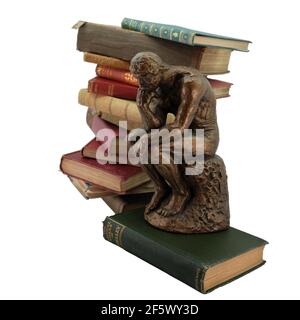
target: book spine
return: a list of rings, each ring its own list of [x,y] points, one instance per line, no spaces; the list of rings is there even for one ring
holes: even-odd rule
[[[142,236],[136,232],[120,224],[108,217],[107,217],[103,224],[103,235],[106,240],[120,247],[174,277],[201,292],[205,294],[204,289],[203,282],[206,270],[196,265],[193,261],[170,250]],[[133,211],[132,214],[136,214]]]
[[[82,89],[79,91],[78,100],[79,104],[95,109],[98,115],[100,115],[103,113],[112,115],[115,119],[120,120],[126,120],[131,121],[136,123],[140,123],[142,122],[140,114],[135,101],[125,100],[113,97],[107,96],[98,95],[90,92],[86,89]]]
[[[190,30],[176,26],[167,25],[144,21],[131,19],[129,18],[124,18],[121,24],[122,28],[130,30],[144,33],[155,37],[185,44],[190,45],[194,45],[194,37],[196,33]]]
[[[110,67],[111,66],[97,65],[96,70],[96,74],[100,77],[118,81],[124,83],[134,86],[138,87],[139,85],[137,79],[129,72],[128,71]]]
[[[106,66],[119,69],[128,71],[130,65],[128,61],[123,60],[116,58],[87,52],[85,52],[84,55],[84,61],[87,62],[93,63],[99,65]]]
[[[88,91],[97,94],[110,96],[119,98],[123,99],[136,100],[137,91],[138,89],[137,87],[125,84],[110,80],[103,80],[100,78],[96,79],[89,80],[88,85]]]

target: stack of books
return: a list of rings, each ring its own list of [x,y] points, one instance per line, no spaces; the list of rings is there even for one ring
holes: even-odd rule
[[[142,119],[136,104],[138,82],[129,71],[130,61],[134,55],[140,52],[149,51],[158,54],[165,63],[196,68],[208,78],[217,98],[229,97],[230,83],[211,78],[212,75],[227,73],[232,50],[248,51],[249,41],[200,32],[179,27],[124,18],[120,27],[79,21],[73,28],[78,29],[77,49],[83,53],[84,61],[95,64],[95,73],[87,83],[87,87],[79,91],[78,100],[80,105],[87,107],[86,121],[95,137],[80,150],[63,156],[61,162],[61,171],[67,175],[73,184],[85,198],[102,198],[105,202],[117,215],[107,218],[104,223],[104,237],[134,254],[201,291],[206,292],[263,264],[262,253],[265,241],[232,229],[223,232],[218,235],[171,235],[154,229],[143,220],[144,207],[150,201],[154,187],[146,173],[138,166],[123,163],[122,159],[127,159],[128,142],[127,137],[127,130],[143,127]],[[213,249],[220,244],[224,247],[224,243],[235,247],[223,253],[221,249]],[[216,271],[209,273],[209,280],[205,281],[210,266]],[[174,121],[174,115],[169,114],[167,122]],[[235,243],[239,238],[243,240],[239,246]],[[110,160],[109,164],[100,162],[105,160]],[[211,248],[216,254],[208,253]],[[232,266],[237,260],[237,267]],[[125,148],[119,148],[124,143]]]

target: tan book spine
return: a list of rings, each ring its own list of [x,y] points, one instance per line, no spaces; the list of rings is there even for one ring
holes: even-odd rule
[[[129,70],[129,65],[131,64],[127,61],[112,57],[105,56],[87,52],[85,52],[84,55],[84,61],[92,63],[103,66],[107,66],[124,70]]]
[[[126,100],[113,97],[109,96],[104,96],[91,93],[86,89],[81,89],[79,93],[78,100],[79,104],[89,107],[94,108],[99,115],[103,113],[110,114],[115,117],[116,117],[120,120],[126,120],[131,121],[137,123],[141,123],[141,116],[139,112],[135,101]]]

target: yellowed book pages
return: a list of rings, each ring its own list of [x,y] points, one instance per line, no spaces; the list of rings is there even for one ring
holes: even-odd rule
[[[214,48],[205,48],[202,54],[201,60],[199,62],[199,71],[203,74],[215,74],[226,73],[230,71],[228,71],[231,54],[232,50],[228,49]]]

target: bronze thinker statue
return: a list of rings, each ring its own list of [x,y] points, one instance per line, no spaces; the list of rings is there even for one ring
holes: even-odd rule
[[[179,164],[174,161],[174,151],[171,144],[171,160],[168,164],[161,161],[157,164],[151,164],[151,160],[142,166],[154,182],[156,189],[151,201],[145,209],[145,219],[154,226],[169,231],[187,233],[212,232],[227,229],[229,225],[229,206],[228,201],[227,178],[224,164],[221,158],[215,154],[218,146],[219,135],[216,112],[216,99],[213,91],[207,79],[198,70],[180,66],[170,66],[164,63],[156,54],[148,52],[141,52],[134,56],[131,62],[130,69],[133,75],[138,79],[139,87],[137,98],[137,104],[146,129],[150,138],[152,134],[150,130],[166,128],[170,130],[177,129],[182,133],[186,129],[204,129],[204,137],[203,150],[204,155],[203,172],[198,175],[185,175],[185,168],[190,165],[186,163]],[[166,124],[167,113],[175,114],[174,123]],[[163,155],[161,143],[157,151],[162,159]],[[143,136],[136,144],[140,146],[143,141]]]

